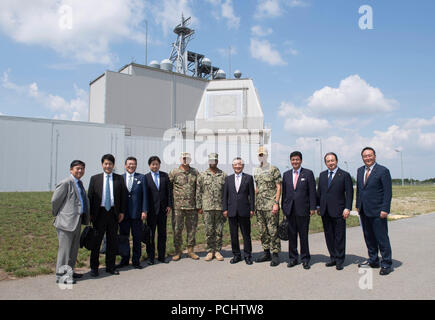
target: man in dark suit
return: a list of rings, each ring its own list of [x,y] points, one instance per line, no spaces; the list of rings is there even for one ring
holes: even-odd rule
[[[254,214],[255,198],[254,181],[251,175],[243,173],[244,164],[241,158],[238,157],[233,160],[232,166],[235,173],[226,177],[224,187],[223,201],[222,205],[223,209],[223,216],[228,217],[231,237],[232,252],[234,256],[230,261],[231,265],[241,261],[241,255],[238,234],[238,228],[240,227],[244,243],[244,258],[247,265],[252,265],[252,246],[250,233],[251,231],[251,226],[250,219]]]
[[[345,256],[346,220],[350,214],[350,209],[352,208],[353,194],[353,186],[351,177],[349,173],[338,168],[338,159],[336,153],[330,152],[325,155],[324,160],[328,169],[320,173],[317,192],[318,212],[322,217],[325,239],[330,256],[330,260],[326,265],[327,267],[336,266],[336,270],[342,270]]]
[[[292,267],[298,264],[297,237],[299,233],[301,258],[304,269],[310,269],[310,256],[308,238],[310,217],[316,212],[316,184],[312,170],[301,168],[302,158],[302,154],[298,151],[290,153],[290,161],[293,169],[286,171],[283,176],[282,189],[282,210],[288,220],[289,250],[289,260],[288,267]]]
[[[357,180],[356,207],[359,213],[365,241],[368,249],[369,259],[364,262],[359,264],[359,267],[366,267],[379,268],[381,265],[380,275],[388,275],[392,270],[392,254],[390,242],[388,235],[387,218],[390,210],[392,195],[392,182],[390,173],[387,168],[376,163],[376,154],[374,149],[370,147],[365,147],[361,153],[362,159],[365,165],[359,168],[357,172]],[[378,251],[380,251],[382,258],[380,265],[379,262]]]
[[[100,245],[104,235],[106,233],[107,244],[106,249],[106,272],[113,274],[120,274],[115,268],[115,259],[118,248],[117,234],[118,228],[118,223],[122,222],[127,208],[127,189],[124,180],[121,175],[113,173],[115,162],[114,156],[110,154],[106,154],[101,158],[102,167],[104,172],[91,177],[88,191],[88,195],[90,206],[90,215],[92,224],[97,231],[97,239],[95,248],[91,250],[90,264],[91,266],[91,276],[95,277],[98,276],[99,258]]]
[[[167,263],[166,259],[166,241],[167,233],[166,229],[167,223],[167,216],[171,213],[172,201],[171,191],[168,174],[160,170],[161,161],[156,155],[149,158],[148,163],[151,171],[145,175],[148,188],[148,197],[149,209],[147,217],[147,222],[152,231],[150,242],[150,246],[147,246],[148,262],[150,265],[154,264],[155,254],[155,240],[156,228],[158,235],[157,243],[158,261],[163,263]]]
[[[133,238],[133,250],[132,263],[134,268],[138,269],[142,269],[140,262],[141,252],[142,236],[143,222],[147,217],[148,206],[147,197],[147,186],[144,175],[136,172],[137,164],[137,159],[134,157],[128,157],[125,162],[126,173],[122,175],[128,190],[127,210],[124,218],[120,225],[120,235],[124,236],[128,239],[131,231]],[[129,241],[126,241],[125,245],[125,252],[129,252],[127,256],[122,256],[121,261],[117,268],[129,265],[130,253],[130,246]]]

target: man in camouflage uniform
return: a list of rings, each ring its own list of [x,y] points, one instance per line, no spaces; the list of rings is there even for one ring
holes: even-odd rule
[[[271,261],[270,265],[275,266],[279,265],[279,253],[281,248],[280,244],[280,240],[278,236],[279,216],[279,204],[281,189],[282,178],[279,169],[267,162],[268,153],[266,147],[260,147],[258,151],[260,166],[254,170],[254,178],[256,185],[256,214],[259,227],[262,246],[264,251],[263,255],[257,258],[256,262],[260,262]],[[273,254],[270,253],[271,249]]]
[[[210,168],[200,174],[197,180],[196,195],[196,204],[200,214],[204,213],[204,221],[206,233],[207,247],[208,254],[205,258],[205,261],[211,261],[215,256],[218,261],[223,261],[224,259],[220,252],[222,245],[222,237],[223,227],[226,219],[223,215],[222,206],[222,201],[224,185],[227,174],[218,168],[217,169],[218,159],[218,154],[212,152],[208,157]]]
[[[194,168],[190,167],[191,158],[190,154],[182,151],[180,160],[182,164],[177,168],[173,169],[169,174],[169,178],[173,195],[173,207],[172,222],[174,238],[175,255],[173,256],[172,260],[177,261],[181,258],[182,252],[182,233],[184,225],[186,225],[187,237],[187,243],[188,255],[193,259],[198,260],[199,258],[194,252],[195,240],[198,218],[198,212],[196,208],[196,186],[198,171]]]

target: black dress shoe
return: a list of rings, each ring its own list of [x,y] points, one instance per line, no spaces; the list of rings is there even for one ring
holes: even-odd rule
[[[358,264],[358,267],[363,267],[363,268],[365,267],[378,268],[380,267],[379,263],[371,263],[371,262],[368,261],[368,260]]]
[[[241,256],[235,256],[230,260],[230,264],[234,264],[239,262],[242,261]]]
[[[250,255],[249,257],[245,257],[244,259],[247,265],[252,265],[253,263],[252,258]]]
[[[336,263],[335,261],[331,261],[325,264],[326,267],[331,267],[337,264]]]
[[[387,275],[392,272],[392,267],[382,267],[379,273],[381,275]]]
[[[169,263],[169,261],[168,261],[164,258],[158,258],[158,261],[162,263]]]
[[[143,269],[143,267],[139,264],[133,264],[133,267],[136,269]]]
[[[147,263],[149,264],[147,265],[154,265],[155,263],[154,259],[148,259]]]
[[[270,266],[275,267],[273,266],[278,266],[280,263],[280,261],[278,253],[273,253],[272,255],[272,259],[270,265]]]
[[[118,270],[114,269],[106,269],[106,272],[113,275],[118,275],[120,274]]]
[[[307,270],[310,269],[310,264],[308,262],[304,262],[303,264],[303,268]]]
[[[114,267],[118,269],[128,266],[130,264],[127,262],[122,262],[118,264]]]
[[[99,273],[100,272],[96,269],[91,269],[90,275],[93,277],[98,277]]]
[[[258,263],[262,262],[271,261],[271,255],[269,250],[265,251],[264,252],[260,257],[259,257],[254,261]]]
[[[343,270],[343,265],[339,264],[336,265],[336,270]]]
[[[73,279],[78,279],[83,277],[83,274],[73,273]]]
[[[294,260],[290,261],[287,265],[287,267],[291,268],[292,267],[296,266],[298,263],[298,261]]]

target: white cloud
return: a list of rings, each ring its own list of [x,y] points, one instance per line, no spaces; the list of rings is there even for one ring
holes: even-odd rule
[[[380,89],[371,86],[357,75],[352,75],[340,81],[339,88],[332,88],[328,86],[314,92],[312,96],[308,98],[308,106],[313,110],[321,114],[342,114],[347,115],[380,113],[393,111],[398,102],[392,99],[386,99]]]
[[[69,101],[60,96],[40,91],[36,82],[34,82],[29,85],[18,85],[10,81],[9,78],[10,69],[9,69],[3,73],[1,83],[4,88],[12,90],[20,94],[25,94],[54,113],[54,119],[64,119],[86,121],[88,120],[88,95],[86,91],[80,88],[79,89],[75,83],[73,86],[75,93],[75,97]]]
[[[192,0],[164,0],[157,2],[159,4],[149,7],[154,17],[155,23],[162,26],[163,32],[165,36],[172,32],[173,28],[177,25],[181,23],[181,13],[186,18],[191,17],[190,22],[191,22],[190,27],[197,25],[199,21],[193,14],[192,4]]]
[[[257,4],[256,11],[253,17],[258,19],[269,18],[273,18],[281,16],[286,12],[285,7],[293,8],[296,7],[305,7],[309,5],[306,2],[301,0],[259,0]]]
[[[414,118],[406,120],[404,127],[410,129],[415,128],[419,128],[431,126],[435,126],[435,116],[434,116],[430,119],[428,119]]]
[[[279,109],[278,115],[283,118],[285,118],[284,123],[284,129],[291,134],[297,136],[318,134],[323,132],[331,127],[328,121],[329,120],[317,118],[309,115],[310,112],[301,108],[299,108],[290,103],[283,102]]]
[[[220,7],[219,10],[214,10],[210,13],[214,16],[215,19],[219,20],[222,18],[226,20],[227,27],[230,29],[238,29],[240,25],[240,17],[236,16],[234,10],[233,1],[231,0],[206,0],[215,7]]]
[[[273,48],[269,41],[264,39],[262,40],[254,38],[251,38],[250,45],[250,52],[252,57],[259,60],[267,63],[273,66],[288,65],[283,59],[279,51]]]
[[[252,27],[251,28],[251,34],[254,36],[260,37],[267,36],[273,33],[273,32],[272,28],[263,29],[260,25],[256,25]]]
[[[283,11],[280,4],[280,0],[259,0],[254,17],[259,19],[264,18],[271,18],[281,16],[283,13]]]
[[[66,57],[71,57],[79,62],[92,63],[112,64],[118,59],[110,50],[110,44],[127,39],[143,42],[145,37],[142,26],[144,19],[144,3],[138,0],[111,0],[110,2],[103,0],[84,1],[78,0],[41,0],[27,1],[24,6],[22,1],[8,0],[1,0],[0,5],[0,31],[17,42],[29,45],[38,45],[50,48]]]

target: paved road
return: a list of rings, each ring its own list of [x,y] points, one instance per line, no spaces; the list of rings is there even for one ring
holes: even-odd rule
[[[235,265],[229,264],[231,253],[230,247],[224,250],[225,261],[221,262],[215,260],[208,262],[204,261],[205,253],[201,253],[201,260],[195,261],[187,258],[167,264],[158,264],[139,270],[130,268],[122,269],[120,276],[107,276],[102,269],[99,278],[92,278],[87,274],[70,289],[60,289],[56,283],[54,275],[41,276],[17,280],[0,281],[0,299],[195,299],[375,299],[435,299],[435,213],[389,223],[389,230],[392,247],[394,272],[387,276],[380,276],[375,268],[372,275],[372,289],[361,289],[360,284],[369,284],[363,280],[368,278],[369,274],[360,274],[356,263],[365,259],[367,254],[360,227],[348,228],[347,233],[347,256],[344,270],[338,271],[334,268],[325,268],[324,263],[329,260],[323,233],[310,235],[310,249],[312,256],[312,266],[310,270],[304,270],[301,265],[287,269],[287,258],[288,243],[281,243],[284,251],[280,256],[285,262],[273,268],[266,263],[247,265],[243,262]],[[254,242],[253,247],[255,253],[254,258],[261,252],[260,242]]]

